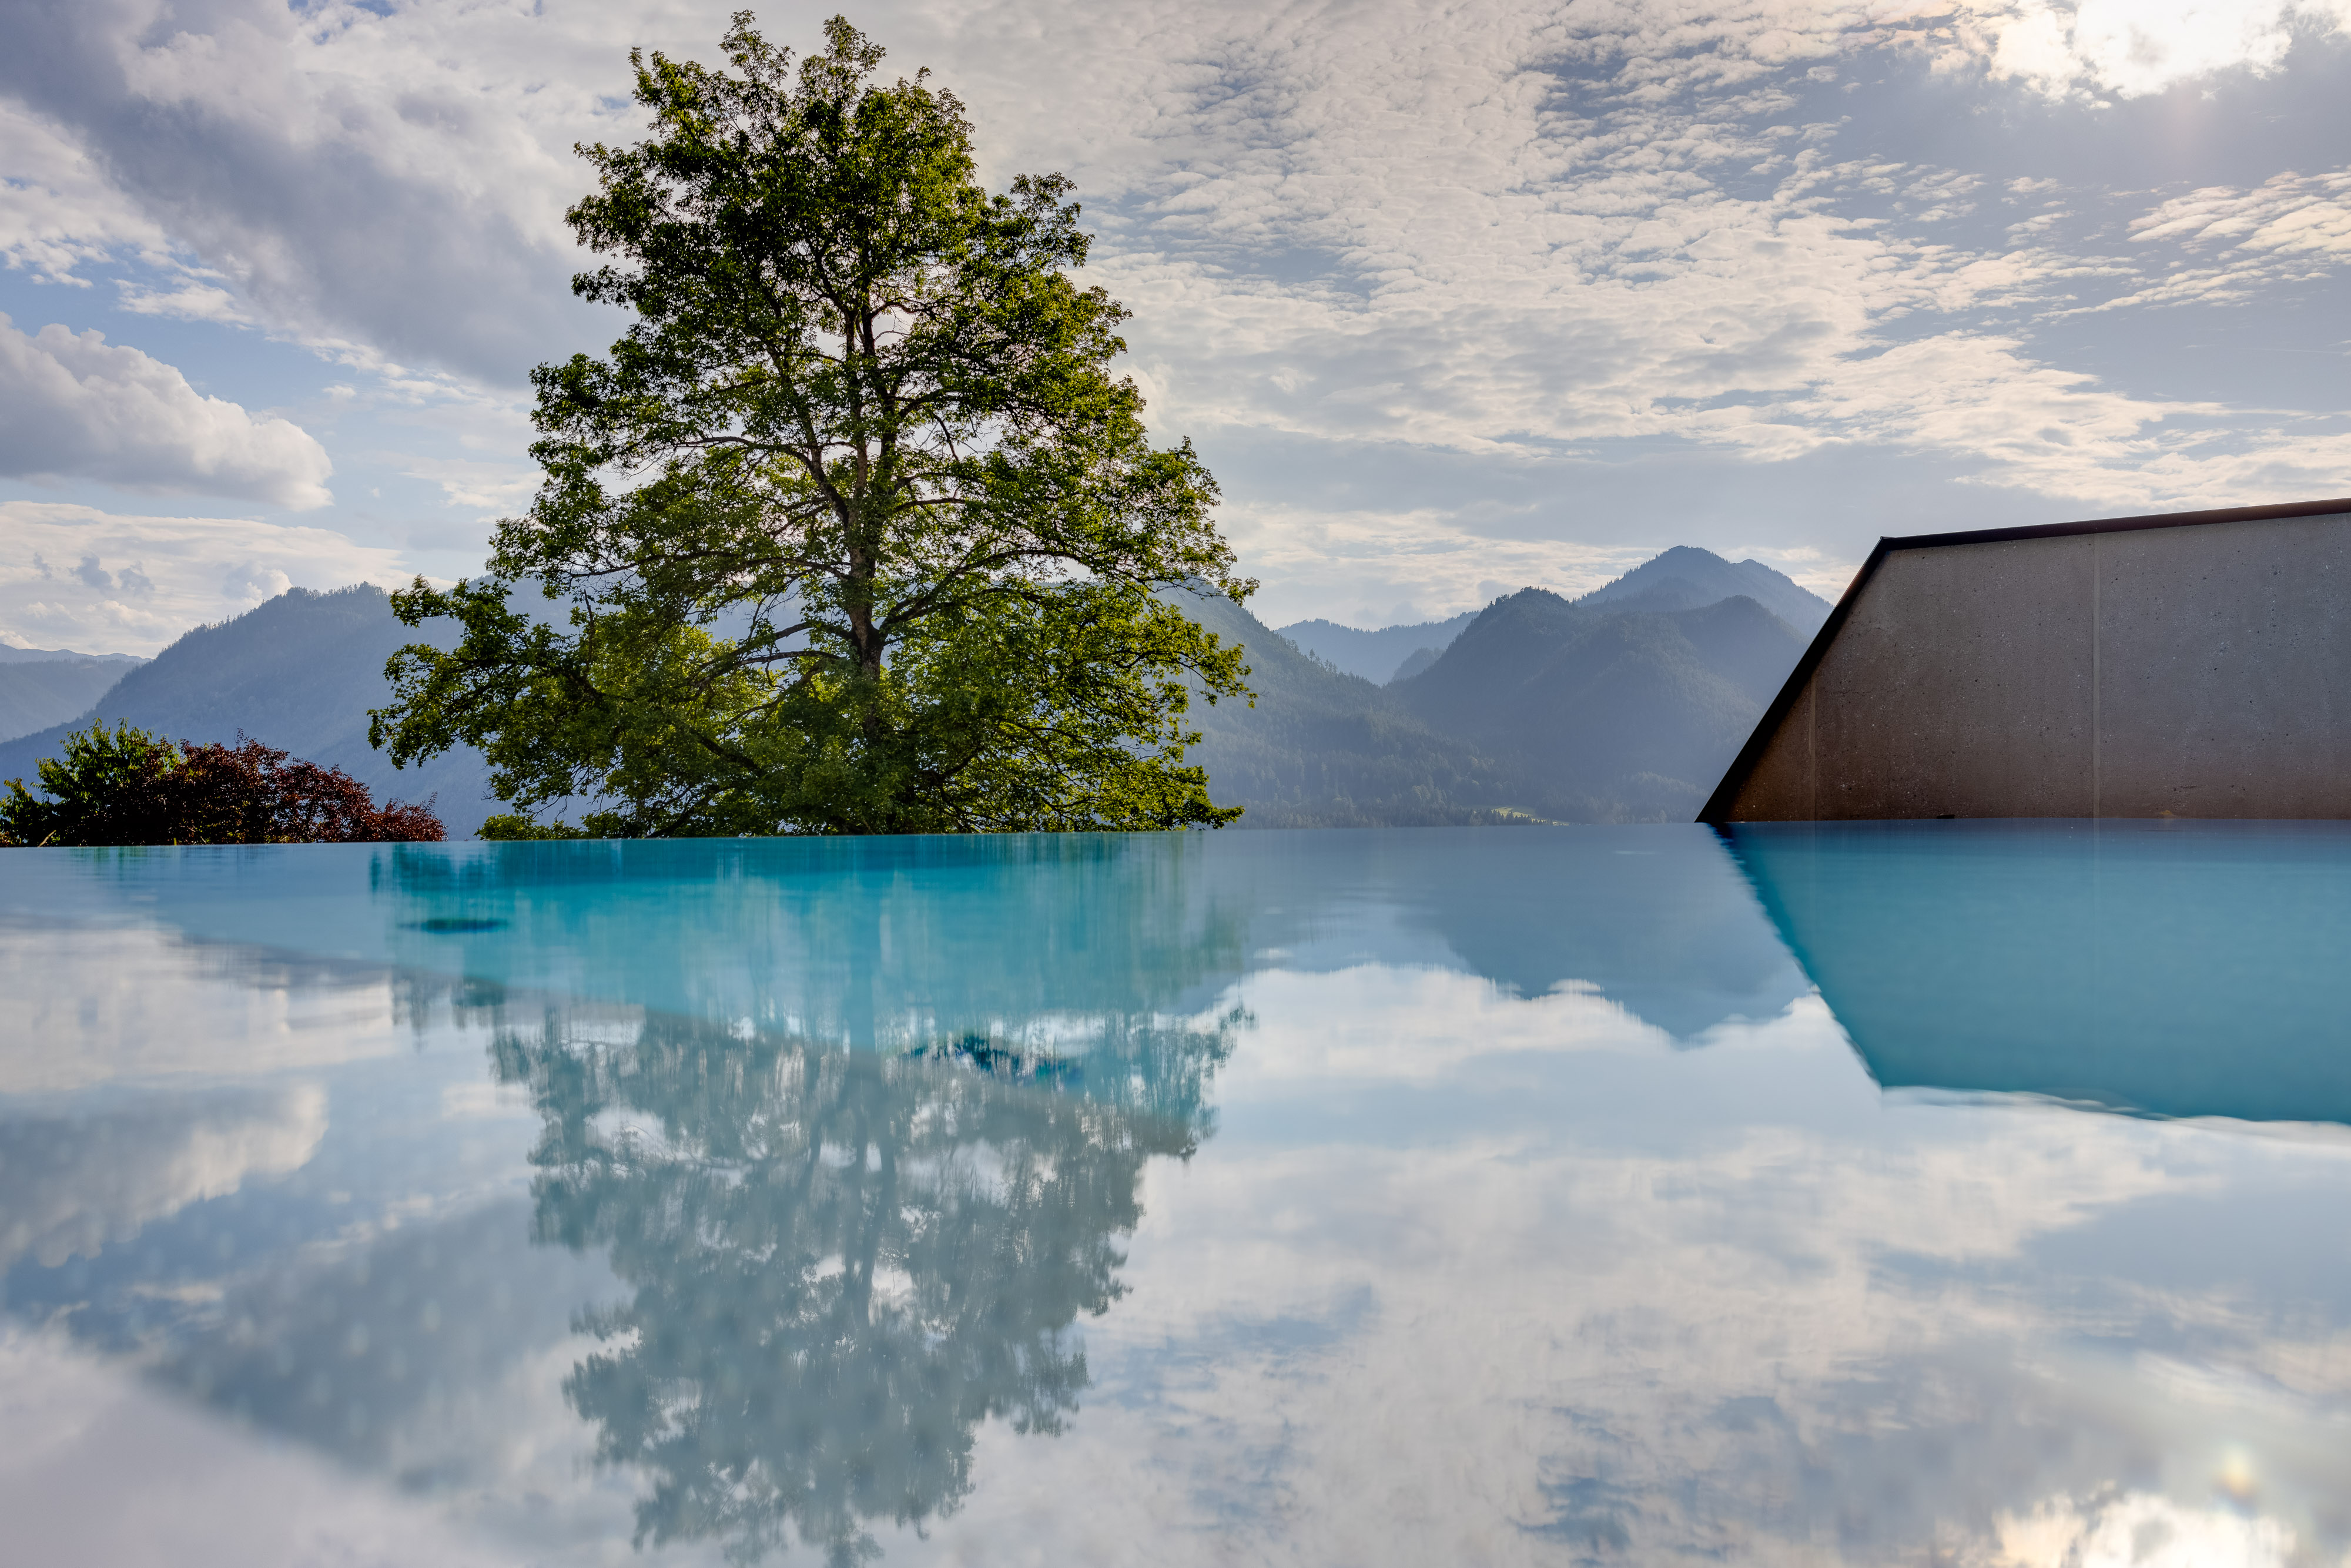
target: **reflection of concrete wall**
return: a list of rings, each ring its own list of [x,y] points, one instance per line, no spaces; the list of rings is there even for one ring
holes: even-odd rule
[[[1725,832],[1761,903],[1873,1076],[1883,1087],[2032,1094],[2171,1116],[2351,1124],[2351,1055],[2344,1041],[2351,989],[2351,833],[2333,823],[2016,822],[1734,824]]]
[[[2351,818],[2351,501],[1882,541],[1701,814],[1708,821],[1959,817]]]

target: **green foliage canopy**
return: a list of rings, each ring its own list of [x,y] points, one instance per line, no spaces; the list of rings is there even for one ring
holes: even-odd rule
[[[574,279],[577,293],[636,316],[606,359],[580,355],[534,372],[543,486],[528,515],[500,524],[486,577],[437,591],[420,580],[394,601],[408,623],[454,616],[464,634],[450,652],[412,644],[390,662],[396,700],[372,715],[371,739],[402,763],[467,742],[486,750],[498,793],[518,809],[486,831],[548,832],[547,812],[569,797],[595,800],[583,827],[605,836],[1169,828],[1224,823],[1201,768],[1183,765],[1187,698],[1241,695],[1241,657],[1157,595],[1181,582],[1243,600],[1251,590],[1213,523],[1216,484],[1188,445],[1153,447],[1133,382],[1112,375],[1124,308],[1071,279],[1089,246],[1064,177],[1024,175],[993,196],[977,183],[963,106],[925,79],[876,80],[883,52],[838,16],[796,73],[745,12],[724,39],[733,71],[633,54],[637,94],[654,127],[636,146],[584,148],[601,185],[567,214],[581,244],[616,260]],[[568,630],[517,605],[528,584],[569,605]]]

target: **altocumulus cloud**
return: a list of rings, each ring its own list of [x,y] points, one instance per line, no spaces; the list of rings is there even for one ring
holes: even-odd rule
[[[302,428],[282,418],[256,417],[238,404],[196,392],[180,371],[136,349],[107,343],[99,331],[77,333],[55,323],[28,335],[0,315],[0,474],[29,478],[89,478],[133,489],[234,497],[298,509],[321,507],[332,499],[325,485],[332,465],[323,447]]]
[[[974,107],[987,177],[1061,167],[1087,200],[1097,275],[1134,307],[1134,363],[1163,434],[1197,435],[1228,480],[1228,521],[1277,615],[1416,599],[1430,612],[1474,603],[1495,579],[1582,586],[1673,541],[1763,550],[1832,591],[1883,517],[1837,465],[1877,463],[1907,504],[1931,484],[1948,523],[2299,497],[2340,488],[2351,432],[2307,332],[2273,374],[2149,363],[2169,343],[2195,349],[2291,319],[2351,261],[2351,188],[2337,123],[2347,0],[1468,0],[1437,12],[1407,0],[1129,0],[1119,5],[879,0],[853,10],[901,69],[928,63]],[[72,287],[110,269],[121,308],[294,340],[359,371],[372,397],[452,411],[484,395],[512,402],[526,367],[612,335],[562,284],[577,263],[559,214],[588,180],[569,144],[637,134],[622,61],[632,44],[708,59],[734,0],[675,0],[650,8],[329,0],[22,0],[0,60],[0,131],[14,165],[0,188],[0,251],[17,270]],[[472,508],[516,505],[513,449],[393,459]],[[1685,458],[1735,477],[1680,492],[1656,474]],[[778,42],[811,41],[815,6],[763,17]]]

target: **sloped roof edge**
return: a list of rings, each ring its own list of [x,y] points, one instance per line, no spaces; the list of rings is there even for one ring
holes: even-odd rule
[[[2052,524],[1880,538],[1698,813],[1696,821],[1718,826],[1727,821],[1732,801],[1848,618],[1853,608],[1888,554],[1900,550],[1977,544],[1991,544],[2079,535],[2332,515],[2351,512],[2351,497],[2138,516]]]

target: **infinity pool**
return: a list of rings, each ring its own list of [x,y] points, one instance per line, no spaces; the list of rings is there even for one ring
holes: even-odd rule
[[[0,891],[0,1561],[35,1564],[1095,1563],[2335,1564],[2351,1546],[2351,830],[2328,826],[1946,823],[1711,831],[1691,828],[6,852]]]

